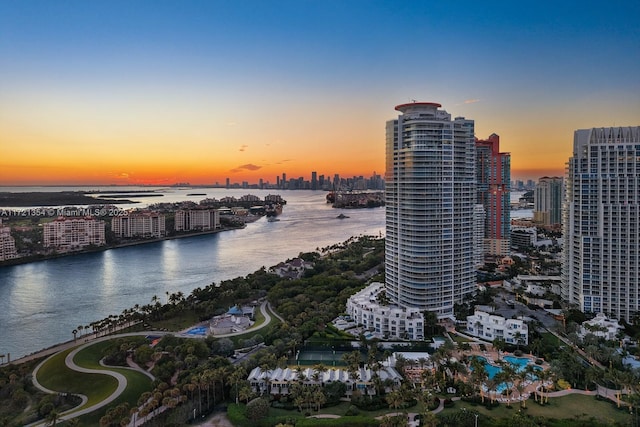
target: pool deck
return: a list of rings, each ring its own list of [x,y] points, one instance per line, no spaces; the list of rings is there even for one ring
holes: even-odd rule
[[[465,356],[477,356],[485,358],[487,362],[498,367],[498,362],[505,361],[504,357],[510,356],[516,358],[525,358],[530,359],[530,365],[537,366],[544,370],[548,370],[551,366],[543,359],[530,354],[524,354],[517,356],[512,353],[500,351],[494,348],[491,343],[476,340],[469,343],[472,350],[468,351],[456,350],[453,355],[460,360]],[[536,393],[543,385],[541,381],[537,380],[525,380],[522,395],[519,394],[514,384],[512,388],[511,398],[504,396],[500,393],[487,393],[486,398],[494,397],[492,399],[502,403],[509,403],[520,402],[528,399],[531,395]],[[548,381],[544,383],[547,388],[552,385],[552,381]],[[538,359],[544,362],[539,365],[532,362]],[[449,332],[458,333],[457,331],[447,331]],[[481,350],[483,345],[486,350]]]

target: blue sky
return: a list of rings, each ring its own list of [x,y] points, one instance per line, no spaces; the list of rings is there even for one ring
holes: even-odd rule
[[[0,2],[0,147],[6,153],[0,161],[0,183],[28,182],[26,176],[48,161],[37,156],[54,145],[61,156],[51,159],[50,173],[55,175],[57,163],[83,180],[108,180],[108,174],[150,179],[153,167],[163,171],[161,179],[194,180],[221,180],[242,165],[254,165],[254,175],[271,179],[278,169],[292,173],[317,169],[320,173],[365,174],[384,168],[384,122],[396,116],[393,106],[412,100],[440,102],[452,115],[475,119],[477,136],[483,138],[494,132],[501,136],[501,149],[511,152],[514,176],[523,171],[561,170],[570,153],[573,131],[577,128],[640,124],[640,1],[591,2],[524,2],[258,1],[4,1]],[[125,162],[110,158],[106,147],[139,151],[161,150],[157,158]],[[71,170],[62,155],[74,157],[76,163],[103,155],[106,173],[87,176],[83,168]],[[220,159],[208,173],[200,163],[206,155]],[[180,155],[167,161],[176,145],[201,155]],[[344,159],[336,160],[336,153],[344,153]]]

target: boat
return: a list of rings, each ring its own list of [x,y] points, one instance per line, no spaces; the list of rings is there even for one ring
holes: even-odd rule
[[[279,219],[274,216],[271,216],[267,218],[268,223],[269,222],[273,222],[280,221],[280,219]]]
[[[350,217],[346,215],[345,215],[342,213],[340,214],[335,218],[340,219],[345,219]]]

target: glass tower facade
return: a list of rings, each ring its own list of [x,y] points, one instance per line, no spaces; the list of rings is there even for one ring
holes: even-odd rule
[[[396,110],[401,113],[397,119],[388,121],[386,127],[386,227],[385,290],[389,299],[399,305],[435,312],[440,318],[453,317],[453,306],[475,291],[476,276],[474,261],[474,245],[476,190],[476,155],[473,120],[458,118],[454,119],[436,103],[415,102],[396,106]]]
[[[632,315],[640,310],[640,127],[595,128],[575,131],[574,137],[573,156],[569,159],[565,184],[565,202],[563,206],[564,249],[563,253],[562,292],[563,298],[585,312],[604,313],[613,318],[629,320]]]

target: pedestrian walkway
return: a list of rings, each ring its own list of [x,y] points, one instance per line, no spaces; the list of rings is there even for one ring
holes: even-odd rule
[[[81,403],[77,406],[60,414],[58,421],[64,421],[90,413],[107,405],[115,400],[123,393],[127,386],[127,380],[125,376],[107,368],[109,367],[100,362],[106,369],[92,369],[81,367],[74,362],[74,358],[78,352],[96,343],[121,337],[132,336],[168,334],[167,332],[158,331],[144,332],[132,333],[101,337],[77,346],[65,357],[65,365],[70,369],[80,373],[99,374],[107,375],[115,378],[118,383],[116,390],[110,395],[103,400],[91,406],[84,408],[88,400],[87,396],[77,394],[81,399]],[[37,365],[32,374],[32,381],[35,387],[46,393],[53,394],[59,393],[61,391],[50,390],[43,386],[38,380],[38,373],[42,366],[47,363],[53,355]],[[141,372],[150,377],[151,381],[156,380],[154,376],[136,365],[128,368],[124,367],[117,367],[120,369],[131,369]],[[45,426],[46,422],[42,420],[28,425],[28,427]]]

